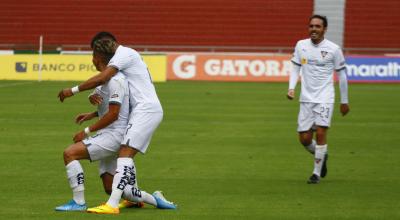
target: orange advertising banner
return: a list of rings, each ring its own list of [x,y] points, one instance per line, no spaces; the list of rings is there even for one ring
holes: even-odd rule
[[[265,82],[287,82],[292,66],[290,59],[291,55],[274,55],[262,54],[258,55],[252,54],[224,54],[202,53],[169,53],[167,57],[167,80],[193,80],[216,81],[242,81]]]

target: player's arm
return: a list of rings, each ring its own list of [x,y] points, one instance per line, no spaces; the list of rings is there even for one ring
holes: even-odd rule
[[[301,65],[300,65],[296,63],[292,62],[293,63],[293,67],[291,73],[290,71],[289,80],[289,87],[287,95],[287,97],[290,101],[291,100],[295,97],[295,88],[297,84],[299,77],[299,76]]]
[[[345,116],[350,110],[348,96],[348,84],[347,79],[346,68],[343,68],[340,70],[335,71],[337,72],[339,81],[339,85],[341,101],[340,110],[343,116]]]
[[[345,116],[350,110],[349,106],[348,93],[348,87],[346,70],[345,59],[341,49],[339,47],[335,52],[334,59],[334,63],[336,72],[338,75],[340,91],[341,101],[340,110],[342,115]]]
[[[106,69],[94,76],[89,79],[78,86],[76,86],[72,88],[67,88],[60,91],[58,95],[60,101],[63,102],[66,98],[70,97],[79,92],[95,88],[96,87],[105,83],[111,79],[118,71],[118,69],[112,66],[107,66]]]
[[[87,127],[82,131],[78,132],[74,137],[73,139],[75,143],[80,141],[84,139],[86,136],[90,134],[90,132],[94,132],[102,129],[105,128],[111,124],[118,119],[120,108],[120,103],[111,103],[110,102],[108,111],[102,118],[92,125]]]
[[[299,48],[299,42],[298,42],[295,47],[295,48],[291,61],[293,65],[292,66],[292,71],[290,72],[289,79],[289,87],[287,95],[287,97],[290,101],[291,100],[295,97],[295,88],[298,81],[301,67],[300,56],[298,50],[299,52],[298,46]]]
[[[91,120],[92,119],[96,117],[98,117],[98,112],[96,111],[97,112],[83,113],[82,113],[76,116],[75,121],[77,124],[81,124],[85,121]]]

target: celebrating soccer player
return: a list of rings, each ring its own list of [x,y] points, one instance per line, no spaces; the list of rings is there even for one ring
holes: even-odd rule
[[[161,122],[163,117],[163,111],[155,90],[151,77],[146,65],[136,51],[132,49],[118,44],[114,36],[107,32],[99,32],[93,39],[90,46],[95,50],[102,51],[106,53],[114,53],[114,55],[108,64],[106,68],[99,73],[80,85],[60,91],[58,96],[61,101],[81,91],[91,89],[107,82],[119,71],[124,74],[128,83],[130,98],[130,104],[131,110],[128,125],[125,131],[119,152],[119,157],[117,160],[117,168],[113,180],[111,196],[105,204],[87,210],[88,212],[106,214],[119,214],[118,204],[125,189],[130,186],[136,183],[136,168],[134,164],[133,157],[139,152],[144,154],[148,147],[152,136],[158,126]],[[148,203],[162,209],[175,209],[176,205],[166,199],[160,191],[156,191],[152,195],[133,187],[131,191],[133,201]],[[92,132],[89,128],[88,132]]]
[[[292,100],[295,95],[295,89],[301,69],[301,80],[300,111],[298,117],[298,131],[300,141],[310,153],[314,154],[314,166],[313,173],[307,182],[311,184],[316,184],[320,182],[320,178],[327,176],[327,161],[328,157],[327,148],[327,131],[330,126],[334,105],[334,70],[338,75],[340,88],[341,100],[340,110],[343,116],[347,114],[350,109],[348,103],[348,89],[345,62],[345,60],[340,47],[332,42],[324,38],[328,24],[327,17],[319,15],[312,15],[309,20],[309,39],[302,40],[298,41],[292,58],[293,70],[290,75],[289,86],[287,97]],[[316,131],[316,142],[312,137]]]
[[[84,173],[79,160],[86,159],[93,161],[99,161],[99,172],[102,179],[105,191],[109,194],[111,193],[112,180],[116,169],[116,159],[120,144],[127,126],[129,117],[129,93],[128,84],[123,74],[118,72],[108,83],[96,88],[93,96],[100,98],[97,112],[94,112],[81,114],[76,117],[76,123],[80,124],[85,121],[90,120],[96,117],[100,118],[97,122],[81,131],[76,134],[73,139],[75,143],[67,148],[64,152],[64,161],[66,166],[67,176],[73,192],[73,199],[69,202],[56,208],[57,211],[83,211],[87,208],[85,203],[84,192]],[[107,64],[113,55],[94,51],[93,56],[93,63],[99,71],[105,68]],[[96,135],[86,138],[89,134],[89,130],[93,132],[97,131]],[[129,199],[130,191],[123,194]],[[144,203],[137,203],[136,205],[140,207]],[[135,205],[135,202],[129,202],[131,206]]]

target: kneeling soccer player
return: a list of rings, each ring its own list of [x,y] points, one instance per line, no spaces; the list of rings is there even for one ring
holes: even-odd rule
[[[75,144],[68,147],[64,152],[64,158],[68,179],[73,192],[73,199],[69,202],[54,209],[57,211],[84,211],[87,209],[84,197],[84,172],[78,160],[85,159],[89,159],[93,161],[99,160],[99,170],[103,183],[104,189],[107,194],[111,194],[112,181],[115,173],[117,163],[116,157],[128,123],[129,115],[129,93],[128,84],[123,74],[118,73],[107,83],[96,88],[95,92],[101,100],[98,104],[98,112],[79,114],[76,119],[78,124],[98,116],[101,118],[98,121],[75,135],[74,140]],[[97,52],[93,52],[93,62],[98,70],[103,70],[113,54],[109,55]],[[120,205],[120,207],[142,207],[143,203],[129,202],[125,200]],[[89,133],[97,131],[96,135],[84,139]],[[122,197],[130,197],[131,191],[126,191]]]

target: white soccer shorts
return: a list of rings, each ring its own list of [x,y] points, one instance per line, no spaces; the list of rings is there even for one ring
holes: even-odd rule
[[[114,176],[117,164],[117,158],[120,147],[120,144],[123,137],[122,133],[113,132],[109,131],[103,131],[105,132],[100,132],[83,140],[83,144],[86,146],[90,157],[90,161],[99,161],[99,171],[100,177],[104,173],[110,173]]]
[[[135,149],[144,154],[148,147],[151,140],[153,134],[161,122],[163,117],[163,112],[153,112],[155,113],[147,112],[133,112],[130,118],[125,134],[124,138],[121,145],[126,145]]]
[[[297,131],[300,132],[308,131],[311,129],[315,129],[315,126],[330,127],[332,115],[333,115],[334,104],[330,103],[311,103],[301,102],[300,105],[300,109],[298,117],[298,126]]]

